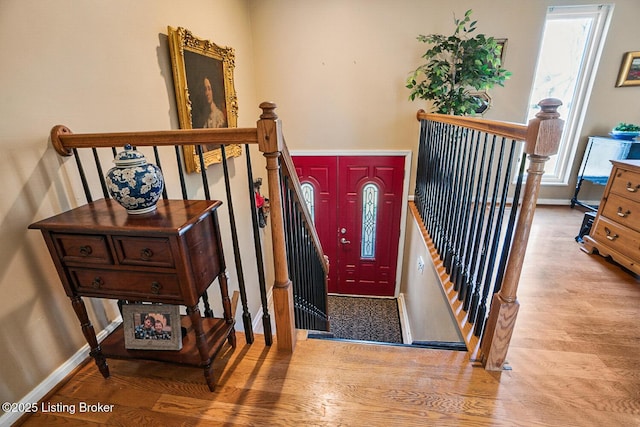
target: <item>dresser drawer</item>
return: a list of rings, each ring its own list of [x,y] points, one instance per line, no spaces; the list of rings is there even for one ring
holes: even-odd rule
[[[590,234],[592,238],[604,245],[619,252],[632,259],[636,260],[640,260],[640,233],[624,226],[613,222],[603,217],[599,217],[594,224],[594,229]]]
[[[97,235],[68,234],[52,233],[52,238],[61,259],[64,263],[73,262],[100,264],[112,264],[112,259],[108,245],[105,236]]]
[[[174,261],[171,250],[169,239],[165,238],[145,237],[112,236],[118,260],[120,264],[137,265],[142,265],[164,267],[174,267]]]
[[[624,225],[637,231],[640,231],[640,202],[635,202],[627,198],[612,193],[609,196],[604,206],[602,213],[603,216],[617,223]]]
[[[628,170],[618,167],[613,174],[613,179],[610,191],[610,193],[614,193],[638,202],[640,202],[640,173]]]
[[[79,294],[86,296],[92,296],[122,299],[135,299],[152,301],[156,299],[161,299],[166,302],[182,300],[177,275],[148,272],[134,272],[119,270],[69,268],[69,273],[73,285]]]

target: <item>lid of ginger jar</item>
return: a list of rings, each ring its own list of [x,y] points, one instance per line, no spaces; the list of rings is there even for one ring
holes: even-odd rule
[[[117,167],[121,167],[136,166],[146,164],[146,159],[144,155],[136,150],[129,144],[124,146],[124,151],[119,152],[115,157],[113,161]]]

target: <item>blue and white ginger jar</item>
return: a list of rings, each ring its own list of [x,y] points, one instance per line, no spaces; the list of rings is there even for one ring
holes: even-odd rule
[[[156,209],[156,204],[160,197],[164,186],[164,180],[160,168],[153,164],[147,162],[143,154],[135,150],[132,146],[127,144],[122,152],[118,153],[113,161],[116,166],[110,169],[105,177],[108,190],[111,196],[126,209],[129,214],[142,214],[150,212]]]

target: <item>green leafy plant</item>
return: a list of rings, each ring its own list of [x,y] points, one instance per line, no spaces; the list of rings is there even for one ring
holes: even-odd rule
[[[463,20],[454,18],[455,30],[451,37],[438,34],[421,35],[416,38],[420,41],[431,45],[422,57],[427,61],[410,74],[406,83],[406,88],[411,89],[410,100],[417,98],[431,101],[437,113],[460,115],[472,114],[481,106],[483,101],[472,93],[485,90],[497,85],[504,86],[505,81],[512,73],[501,67],[501,47],[495,39],[482,34],[470,35],[476,31],[476,21],[471,21],[472,9],[466,11]]]
[[[640,130],[640,126],[634,124],[620,123],[615,127],[613,129],[614,131],[629,132],[639,132]]]

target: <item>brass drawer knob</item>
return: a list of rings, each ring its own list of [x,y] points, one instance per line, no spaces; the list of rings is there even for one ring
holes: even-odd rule
[[[153,252],[151,249],[147,248],[143,248],[140,252],[140,257],[141,259],[146,261],[151,260],[151,259],[153,256]]]
[[[624,213],[622,207],[619,207],[617,213],[617,215],[624,218],[631,214],[631,212],[632,211],[628,210],[625,212]]]
[[[616,239],[620,236],[615,233],[614,233],[609,229],[606,226],[604,230],[605,230],[606,238],[611,241],[617,240]]]
[[[630,182],[628,182],[626,188],[626,190],[630,192],[634,192],[638,191],[638,188],[640,188],[640,185],[638,185],[634,187],[632,183]]]
[[[151,293],[156,294],[156,295],[160,293],[161,287],[162,287],[160,283],[154,281],[154,282],[151,283]]]
[[[91,246],[87,245],[86,245],[79,247],[79,251],[80,255],[85,257],[91,255],[92,251],[92,250]]]
[[[91,284],[92,288],[96,289],[100,289],[104,282],[101,277],[97,276],[99,277],[95,277]]]

